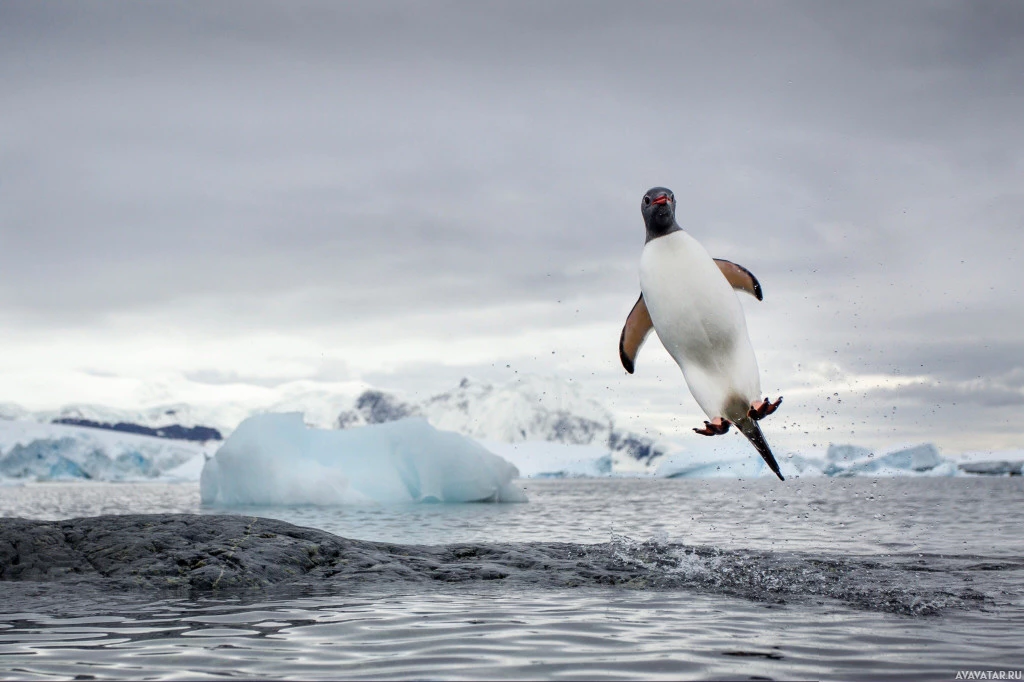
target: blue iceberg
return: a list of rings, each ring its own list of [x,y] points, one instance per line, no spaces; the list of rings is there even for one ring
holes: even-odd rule
[[[300,413],[258,415],[243,421],[203,468],[200,479],[201,502],[208,505],[316,505],[425,502],[526,502],[525,494],[514,481],[520,474],[517,469],[473,440],[458,434],[434,429],[421,417],[343,430],[308,429]]]

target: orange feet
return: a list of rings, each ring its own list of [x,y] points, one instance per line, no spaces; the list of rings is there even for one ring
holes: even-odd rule
[[[699,434],[707,436],[711,436],[724,434],[728,432],[732,423],[719,417],[715,417],[712,421],[704,421],[705,427],[701,429],[694,428],[694,431]]]
[[[748,416],[755,421],[762,419],[776,411],[782,401],[781,395],[773,404],[768,398],[754,402],[748,412]]]

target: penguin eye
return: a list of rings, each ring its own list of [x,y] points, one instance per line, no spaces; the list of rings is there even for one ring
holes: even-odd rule
[[[643,202],[645,206],[650,205],[652,199],[648,196],[644,196]]]

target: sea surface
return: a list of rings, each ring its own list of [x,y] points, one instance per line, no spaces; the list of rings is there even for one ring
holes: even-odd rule
[[[1024,478],[958,477],[954,478],[735,480],[568,479],[523,481],[531,502],[511,505],[436,505],[211,509],[200,506],[197,484],[48,483],[0,488],[0,516],[59,519],[101,514],[169,512],[234,513],[275,518],[352,538],[415,545],[462,543],[485,546],[569,544],[569,552],[610,552],[627,562],[646,562],[665,578],[640,585],[568,588],[495,581],[454,584],[366,584],[355,588],[283,590],[228,595],[85,592],[70,594],[58,584],[0,582],[0,679],[329,678],[510,679],[845,679],[886,678],[955,679],[958,671],[996,671],[1015,677],[1024,665]]]

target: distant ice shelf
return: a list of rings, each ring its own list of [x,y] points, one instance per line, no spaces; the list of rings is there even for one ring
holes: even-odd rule
[[[205,444],[75,426],[0,417],[0,485],[15,485],[32,481],[198,481],[206,461],[222,443],[210,442]],[[601,443],[577,444],[536,440],[510,442],[459,436],[453,447],[460,453],[481,452],[498,456],[517,470],[520,478],[583,478],[623,476],[650,476],[666,478],[753,478],[772,475],[750,445],[737,434],[713,438],[682,438],[664,455],[655,458],[649,467],[622,450],[614,450]],[[933,444],[907,444],[872,450],[854,445],[836,444],[812,450],[788,450],[783,443],[774,443],[776,456],[787,479],[799,477],[898,476],[1018,476],[1023,472],[1024,451],[983,451],[944,456]],[[350,438],[341,434],[375,433],[393,422],[334,431],[311,430],[329,434],[323,438]],[[354,435],[353,444],[366,437],[369,449],[379,455],[380,450],[371,437]],[[339,467],[325,461],[327,475],[342,475]],[[424,459],[419,465],[401,471],[432,471]],[[358,486],[346,494],[357,498]],[[332,495],[322,491],[311,496]],[[313,487],[327,485],[318,481]]]
[[[1008,459],[996,459],[997,453],[988,453],[992,461],[983,461],[974,453],[966,462],[964,458],[943,457],[933,443],[895,446],[877,450],[846,444],[830,444],[825,452],[795,452],[776,447],[775,454],[785,477],[849,477],[858,476],[881,477],[915,476],[938,477],[968,474],[983,475],[1020,475],[1024,452],[1001,453]],[[722,438],[694,440],[692,444],[672,451],[660,461],[654,476],[670,478],[753,478],[773,475],[762,460],[743,438]]]
[[[211,448],[201,444],[78,426],[39,423],[34,421],[0,420],[0,477],[12,481],[58,481],[91,480],[114,481],[175,480],[197,476],[188,470],[188,464],[200,462]]]
[[[344,430],[329,430],[306,427],[301,413],[258,415],[243,421],[203,468],[200,480],[201,501],[208,505],[313,505],[430,502],[526,502],[525,494],[514,481],[520,475],[516,467],[468,437],[435,429],[420,417]]]

